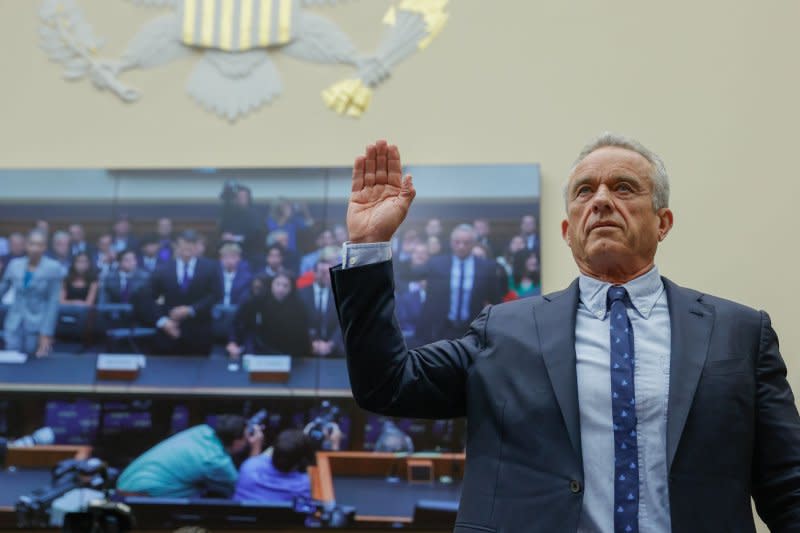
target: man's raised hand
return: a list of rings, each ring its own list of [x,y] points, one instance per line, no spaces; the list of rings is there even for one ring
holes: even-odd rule
[[[353,170],[351,194],[347,214],[347,225],[350,241],[355,243],[378,242],[389,241],[405,218],[416,193],[410,175],[403,176],[399,152],[396,146],[387,144],[386,140],[382,140],[368,146],[365,155],[356,158]]]

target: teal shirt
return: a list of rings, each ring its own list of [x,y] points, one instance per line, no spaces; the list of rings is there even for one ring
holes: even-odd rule
[[[131,463],[123,472],[117,482],[118,489],[128,492],[137,492],[156,497],[173,497],[177,498],[196,497],[208,490],[229,496],[233,494],[238,475],[232,460],[211,427],[204,424],[180,432],[150,449]]]

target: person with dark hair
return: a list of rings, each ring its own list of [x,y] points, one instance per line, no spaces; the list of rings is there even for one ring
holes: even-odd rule
[[[520,298],[540,294],[541,290],[540,270],[539,266],[538,253],[527,249],[524,249],[514,255],[513,266],[512,281],[509,288]]]
[[[199,236],[195,231],[187,230],[178,237],[175,258],[164,264],[154,272],[147,287],[137,293],[133,303],[141,322],[153,324],[160,331],[153,348],[156,353],[167,355],[209,355],[213,344],[212,320],[211,309],[221,298],[222,293],[218,266],[213,261],[197,256],[197,243]],[[157,305],[156,301],[163,301],[163,305]]]
[[[8,265],[0,282],[0,295],[4,295],[11,288],[14,292],[14,299],[6,314],[4,325],[4,337],[7,350],[20,351],[38,356],[46,356],[51,350],[57,317],[61,283],[64,275],[62,268],[57,262],[44,256],[47,240],[46,234],[39,230],[34,230],[29,233],[26,243],[27,256],[13,259]]]
[[[266,263],[264,271],[268,276],[273,277],[285,270],[284,260],[286,249],[280,244],[274,243],[268,246],[266,254]]]
[[[98,289],[98,279],[89,256],[86,252],[81,252],[73,257],[66,276],[61,287],[60,300],[61,304],[92,306],[96,301]]]
[[[161,265],[169,261],[172,257],[172,245],[170,243],[169,254],[164,253],[164,249],[158,236],[154,234],[150,234],[143,238],[140,247],[140,260],[141,268],[148,273],[152,273]]]
[[[101,277],[98,303],[130,303],[133,299],[133,295],[147,284],[149,279],[149,273],[138,267],[137,258],[135,251],[128,249],[119,254],[119,260],[118,267]]]
[[[261,274],[257,277],[263,284],[263,288],[241,303],[234,317],[231,341],[226,348],[230,357],[236,359],[245,351],[256,354],[287,354],[300,357],[308,356],[311,351],[311,343],[308,332],[308,320],[305,307],[296,294],[294,280],[287,272],[280,272],[274,278]]]
[[[315,462],[315,452],[312,440],[302,430],[290,429],[281,432],[277,437],[272,447],[272,452],[247,459],[241,466],[233,499],[240,501],[264,501],[273,502],[292,501],[296,498],[311,498],[310,479],[306,469]]]
[[[215,427],[204,424],[187,429],[170,437],[144,453],[130,464],[122,473],[117,482],[117,489],[124,494],[135,494],[156,497],[188,498],[210,496],[228,498],[233,494],[238,476],[232,457],[243,453],[249,447],[251,456],[256,456],[262,452],[263,435],[259,427],[248,433],[245,418],[235,415],[222,415],[217,417]]]
[[[222,196],[223,203],[219,223],[220,241],[225,242],[235,242],[241,246],[243,257],[250,263],[253,268],[262,260],[265,233],[261,221],[261,217],[253,204],[252,192],[250,188],[235,182],[230,182],[225,185]]]

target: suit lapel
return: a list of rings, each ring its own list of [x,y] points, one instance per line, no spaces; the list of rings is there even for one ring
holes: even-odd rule
[[[663,278],[667,293],[671,327],[671,345],[667,432],[667,468],[671,468],[707,355],[714,321],[714,308],[700,302],[702,294],[678,286],[667,279]]]
[[[535,322],[545,365],[572,444],[577,456],[581,457],[580,425],[577,384],[575,341],[575,327],[579,293],[577,279],[566,290],[545,296],[544,301],[534,307]]]

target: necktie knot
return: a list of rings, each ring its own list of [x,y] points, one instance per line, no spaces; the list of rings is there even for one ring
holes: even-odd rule
[[[624,302],[624,301],[628,294],[626,289],[622,286],[613,286],[608,288],[608,302],[609,306],[615,302]]]

